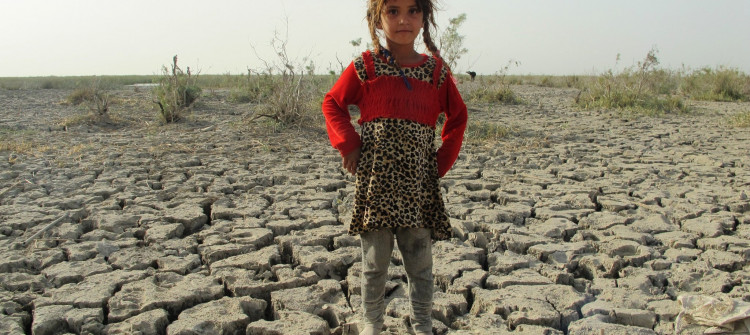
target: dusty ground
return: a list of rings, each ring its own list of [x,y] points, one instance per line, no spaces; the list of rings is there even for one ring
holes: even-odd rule
[[[0,332],[16,334],[103,333],[257,333],[344,333],[353,331],[359,306],[359,240],[345,235],[354,180],[342,172],[338,155],[329,145],[322,127],[272,134],[249,127],[243,118],[253,106],[225,103],[226,92],[210,92],[185,123],[157,126],[149,91],[119,90],[110,122],[87,125],[76,121],[83,109],[62,104],[70,90],[0,90],[0,136],[13,151],[0,151]],[[678,295],[700,295],[750,301],[750,199],[750,130],[732,127],[726,119],[749,108],[750,104],[692,102],[694,114],[662,118],[625,118],[612,111],[581,111],[570,107],[577,90],[516,86],[526,105],[470,105],[470,120],[511,126],[512,136],[493,143],[469,141],[442,185],[456,238],[434,244],[436,297],[434,314],[437,333],[601,334],[672,334],[679,309]],[[395,334],[406,330],[405,277],[396,251],[388,288],[388,331]],[[58,218],[59,222],[42,235],[31,237]],[[702,333],[703,327],[690,327],[685,333]]]

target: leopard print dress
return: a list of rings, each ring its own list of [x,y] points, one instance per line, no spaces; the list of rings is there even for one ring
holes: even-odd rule
[[[441,240],[451,238],[452,230],[440,191],[435,144],[435,130],[427,125],[403,119],[379,118],[362,124],[361,133],[362,144],[361,155],[356,174],[355,206],[349,233],[355,235],[368,231],[401,227],[420,227],[432,229],[432,239]],[[434,58],[415,68],[406,68],[406,75],[430,81],[435,67]],[[397,71],[391,66],[382,66],[381,61],[375,57],[375,74],[380,75],[394,75],[391,71]],[[361,79],[366,80],[366,71],[358,71],[364,68],[364,64],[354,61]]]

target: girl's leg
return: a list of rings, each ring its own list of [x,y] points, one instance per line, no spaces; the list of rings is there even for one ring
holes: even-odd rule
[[[396,234],[399,249],[402,255],[408,280],[409,293],[412,309],[411,316],[412,326],[417,334],[432,334],[432,314],[433,292],[432,256],[431,249],[432,244],[431,237],[431,230],[424,228],[398,228]]]
[[[388,270],[393,250],[393,232],[389,229],[382,229],[375,231],[371,231],[360,234],[360,238],[362,247],[362,301],[365,330],[362,334],[378,334],[384,322],[384,296]]]

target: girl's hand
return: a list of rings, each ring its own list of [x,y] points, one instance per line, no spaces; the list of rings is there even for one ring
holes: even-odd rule
[[[355,150],[343,157],[343,166],[347,171],[353,175],[355,174],[361,151],[360,148],[355,149]]]

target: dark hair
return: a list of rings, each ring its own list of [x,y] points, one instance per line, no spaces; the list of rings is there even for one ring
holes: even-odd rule
[[[435,57],[440,57],[439,51],[432,38],[432,33],[437,30],[437,26],[435,22],[436,0],[415,0],[417,7],[423,14],[423,24],[422,28],[423,41],[428,51]],[[379,37],[377,34],[377,25],[380,23],[381,15],[388,0],[368,0],[368,7],[366,16],[375,52],[382,53],[382,48]]]

